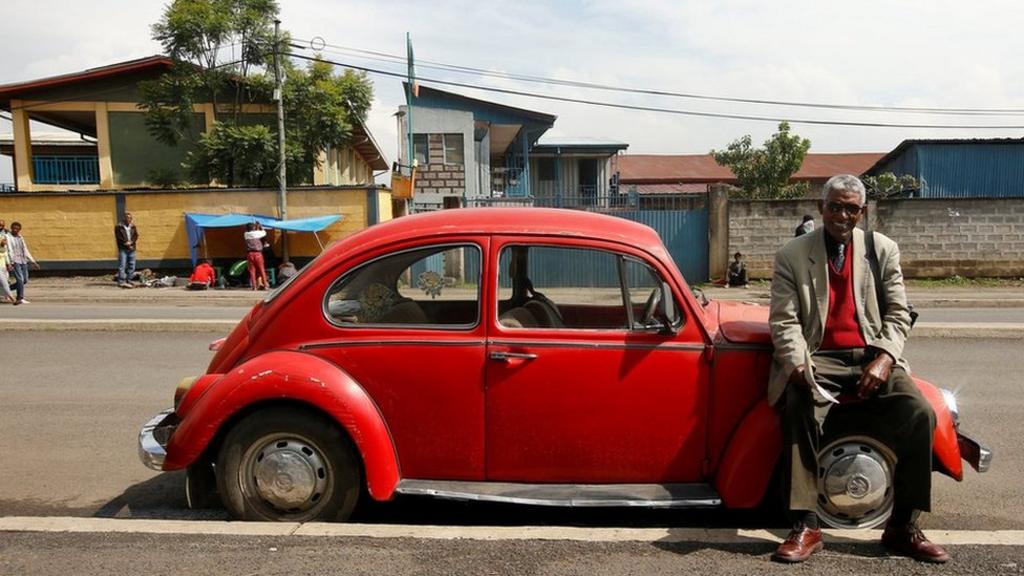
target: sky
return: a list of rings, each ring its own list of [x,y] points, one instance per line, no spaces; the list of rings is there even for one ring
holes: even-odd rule
[[[849,105],[1020,109],[1021,114],[993,117],[827,110],[692,100],[523,83],[419,68],[420,76],[568,97],[617,102],[630,105],[791,119],[795,133],[812,140],[811,152],[887,152],[907,138],[1023,137],[1024,129],[961,129],[849,127],[800,124],[799,119],[916,124],[1024,125],[1024,3],[1013,1],[830,1],[584,0],[499,2],[461,0],[424,2],[280,0],[282,26],[298,40],[404,55],[406,33],[411,34],[417,59],[519,74],[715,96]],[[19,82],[157,54],[161,46],[151,39],[150,25],[158,20],[166,3],[152,0],[5,0],[0,35],[0,84]],[[434,85],[449,91],[559,116],[550,136],[602,138],[629,143],[628,153],[680,154],[709,152],[749,133],[757,144],[775,132],[777,122],[722,119],[606,108]],[[373,75],[375,101],[367,123],[389,160],[397,159],[395,113],[404,100],[400,79]],[[401,71],[404,67],[356,58],[327,46],[322,56],[342,62]],[[0,182],[12,181],[10,159],[0,156]],[[0,119],[0,133],[11,132],[10,123]]]

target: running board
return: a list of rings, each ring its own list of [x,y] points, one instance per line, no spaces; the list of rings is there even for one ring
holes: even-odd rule
[[[492,482],[415,480],[405,479],[397,485],[396,492],[408,495],[424,495],[447,499],[568,507],[614,507],[679,508],[716,507],[721,505],[721,498],[710,485],[702,484],[536,484]]]

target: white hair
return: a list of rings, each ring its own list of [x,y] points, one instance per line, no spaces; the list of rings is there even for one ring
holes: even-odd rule
[[[829,195],[833,190],[838,191],[856,192],[860,197],[861,204],[866,204],[866,189],[862,181],[854,175],[848,174],[839,174],[831,177],[824,185],[822,189],[822,201],[827,201]]]

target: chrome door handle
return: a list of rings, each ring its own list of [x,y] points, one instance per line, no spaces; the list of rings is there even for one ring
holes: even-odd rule
[[[537,358],[537,355],[532,353],[526,353],[504,352],[495,351],[489,353],[489,358],[492,360],[498,360],[507,362],[513,360],[532,360]]]

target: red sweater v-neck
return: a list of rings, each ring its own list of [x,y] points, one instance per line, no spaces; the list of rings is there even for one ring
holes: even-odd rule
[[[829,283],[829,303],[823,339],[819,349],[830,350],[861,348],[866,347],[866,343],[861,333],[857,315],[853,291],[852,272],[852,264],[854,257],[851,243],[847,246],[846,255],[842,269],[837,272],[829,261],[825,264],[828,271]]]

